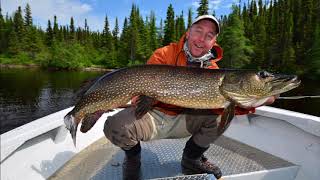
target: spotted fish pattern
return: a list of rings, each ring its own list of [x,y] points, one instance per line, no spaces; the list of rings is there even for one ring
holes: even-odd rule
[[[64,119],[66,126],[69,129],[75,144],[76,129],[81,120],[84,127],[82,132],[88,131],[104,112],[112,111],[113,109],[124,106],[130,101],[132,97],[139,95],[144,95],[165,103],[187,108],[204,109],[228,108],[231,103],[233,108],[235,106],[250,107],[259,103],[263,103],[267,97],[284,92],[297,87],[300,83],[296,76],[292,75],[273,74],[265,71],[240,70],[224,69],[209,69],[164,65],[141,65],[120,69],[104,75],[93,84],[75,106],[74,109],[67,114]],[[233,115],[228,117],[232,119]],[[87,121],[91,123],[82,122]]]

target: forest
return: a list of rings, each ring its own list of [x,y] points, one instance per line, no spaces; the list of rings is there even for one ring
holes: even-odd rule
[[[174,7],[170,4],[167,9],[166,19],[161,20],[158,26],[156,15],[153,10],[147,17],[142,17],[139,8],[133,3],[130,13],[124,20],[121,30],[117,17],[113,29],[110,28],[108,17],[106,14],[102,32],[92,31],[85,20],[83,27],[76,27],[72,16],[68,25],[59,25],[59,15],[53,15],[53,20],[48,20],[46,30],[34,25],[31,8],[28,3],[23,9],[19,6],[13,14],[3,13],[0,7],[0,64],[36,65],[45,68],[70,69],[79,69],[86,67],[118,68],[145,63],[155,49],[179,40],[191,24],[193,17],[204,14],[215,14],[215,12],[209,12],[209,0],[200,0],[197,12],[192,12],[192,8],[188,9],[186,19],[183,11],[178,13],[174,11]],[[223,68],[239,68],[264,69],[279,72],[292,72],[310,79],[320,79],[320,0],[248,0],[247,2],[232,6],[232,10],[230,14],[218,17],[221,25],[221,32],[218,37],[218,43],[224,50],[223,60],[218,64]]]

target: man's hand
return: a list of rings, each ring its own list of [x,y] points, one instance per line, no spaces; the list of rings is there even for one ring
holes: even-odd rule
[[[274,102],[279,96],[280,95],[275,95],[270,97],[269,97],[267,101],[261,105],[259,106],[269,105],[273,103],[274,103]],[[259,107],[258,105],[257,107]]]
[[[273,95],[275,96],[270,96],[264,103],[260,104],[253,105],[252,107],[243,107],[237,106],[236,109],[235,114],[238,115],[242,115],[246,114],[253,113],[255,112],[255,108],[266,105],[269,105],[273,103],[279,96],[280,95]],[[216,112],[218,112],[218,114],[222,114],[221,112],[219,113],[216,109]]]

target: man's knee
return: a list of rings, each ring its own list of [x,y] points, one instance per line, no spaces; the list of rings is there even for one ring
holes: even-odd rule
[[[128,148],[128,149],[134,146],[138,143],[136,136],[136,134],[134,131],[134,125],[135,117],[131,115],[131,109],[125,109],[116,114],[112,116],[109,116],[106,121],[104,127],[104,133],[107,139],[108,139],[114,144],[122,148]]]
[[[217,133],[217,120],[218,116],[217,115],[203,116],[199,115],[201,116],[193,116],[187,117],[186,122],[187,120],[187,128],[190,133],[191,133],[196,144],[203,147],[207,147],[208,145],[212,143],[218,138]]]

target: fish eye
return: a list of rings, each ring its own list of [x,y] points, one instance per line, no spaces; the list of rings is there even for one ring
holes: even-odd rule
[[[273,75],[270,73],[266,71],[261,71],[257,73],[258,76],[262,78],[272,77]]]

